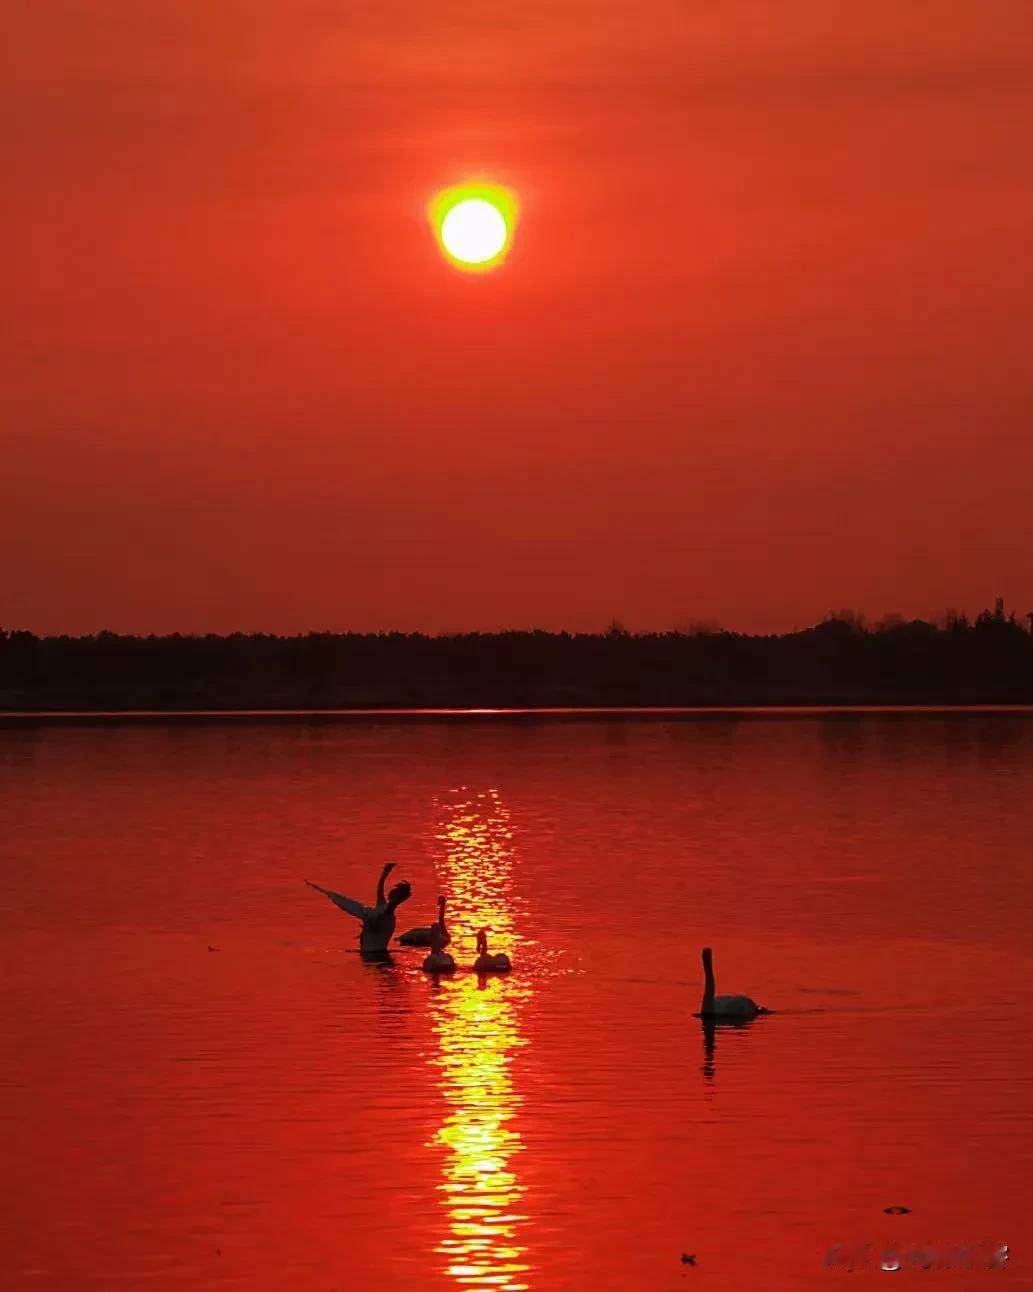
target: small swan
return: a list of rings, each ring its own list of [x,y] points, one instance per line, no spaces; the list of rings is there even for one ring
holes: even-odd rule
[[[444,950],[445,942],[449,938],[442,922],[431,926],[431,952],[425,959],[422,967],[425,972],[436,974],[453,972],[456,967],[452,956]],[[444,898],[439,900],[443,908]]]
[[[704,990],[699,1017],[706,1019],[750,1019],[770,1011],[759,1006],[749,996],[739,995],[715,996],[715,980],[712,962],[712,949],[707,947],[702,950],[702,958],[705,980]]]
[[[447,951],[433,951],[425,958],[422,967],[425,972],[436,974],[453,972],[456,967],[454,960]]]
[[[407,931],[396,939],[399,944],[412,947],[429,947],[433,945],[432,938],[432,930],[439,925],[444,932],[444,938],[441,944],[442,948],[450,944],[451,938],[445,923],[445,912],[446,900],[444,896],[438,896],[438,919],[435,925],[418,927]]]
[[[512,966],[508,956],[504,953],[491,954],[488,952],[487,935],[488,929],[482,928],[477,931],[476,940],[476,947],[478,955],[473,967],[477,973],[500,972],[507,972],[511,970]]]

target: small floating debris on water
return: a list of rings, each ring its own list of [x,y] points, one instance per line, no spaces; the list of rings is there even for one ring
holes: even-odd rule
[[[910,1208],[898,1205],[893,1205],[884,1208],[884,1213],[890,1215],[897,1215],[910,1214]]]
[[[209,953],[210,952],[218,952],[220,949],[214,946],[208,945],[207,949]]]
[[[696,1262],[696,1258],[695,1254],[687,1254],[683,1253],[681,1257],[681,1263],[684,1265],[690,1265],[695,1266]]]

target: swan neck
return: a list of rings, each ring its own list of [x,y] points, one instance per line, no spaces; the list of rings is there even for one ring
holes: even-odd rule
[[[704,991],[701,1012],[706,1013],[712,1009],[715,993],[715,978],[710,957],[704,957],[703,963],[704,971]]]

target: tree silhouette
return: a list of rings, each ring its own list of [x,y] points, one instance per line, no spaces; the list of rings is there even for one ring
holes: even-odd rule
[[[582,634],[536,630],[439,636],[394,632],[372,634],[320,632],[288,637],[265,634],[126,636],[104,631],[86,637],[39,637],[25,630],[0,629],[0,709],[103,709],[457,707],[850,703],[1033,703],[1033,611],[1018,620],[998,597],[992,610],[982,610],[974,620],[950,610],[935,624],[890,614],[870,628],[860,612],[841,610],[810,628],[778,635],[754,636],[693,626],[691,631],[633,634],[615,619],[604,633]]]

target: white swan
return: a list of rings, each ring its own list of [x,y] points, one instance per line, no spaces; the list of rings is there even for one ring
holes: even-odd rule
[[[478,955],[473,967],[476,972],[481,973],[510,971],[512,966],[508,956],[504,953],[490,954],[488,950],[487,939],[487,928],[482,928],[477,931],[477,939],[476,944]]]
[[[441,895],[438,899],[438,919],[435,925],[414,928],[399,936],[396,940],[399,944],[414,947],[430,947],[432,943],[432,932],[434,928],[440,926],[444,934],[441,947],[449,945],[451,938],[445,923],[445,913],[446,899]]]
[[[443,924],[436,924],[431,927],[431,952],[425,959],[422,966],[424,971],[430,973],[448,973],[454,971],[456,967],[452,956],[445,951],[443,938],[447,937]],[[439,901],[444,902],[443,898]]]
[[[699,1017],[706,1019],[726,1018],[731,1019],[749,1019],[768,1012],[765,1008],[758,1006],[750,997],[742,995],[715,995],[715,980],[712,962],[712,950],[707,947],[702,949],[702,959],[705,981],[704,990]]]

